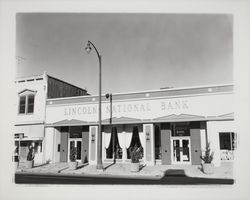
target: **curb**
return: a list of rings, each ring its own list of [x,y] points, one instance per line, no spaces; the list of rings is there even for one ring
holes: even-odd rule
[[[55,176],[61,176],[78,177],[87,177],[92,178],[90,177],[97,178],[114,178],[131,179],[142,179],[157,180],[161,179],[164,175],[165,174],[159,175],[139,175],[124,175],[106,174],[94,174],[80,173],[82,174],[76,173],[67,173],[63,172],[63,173],[50,172],[46,171],[48,172],[15,172],[15,174],[26,175],[35,175],[40,176],[38,175],[44,176],[42,175]]]

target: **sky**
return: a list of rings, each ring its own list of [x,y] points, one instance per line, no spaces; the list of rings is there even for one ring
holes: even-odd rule
[[[45,71],[50,75],[71,83],[82,88],[87,89],[90,94],[98,94],[98,74],[99,70],[98,57],[93,50],[89,55],[85,50],[88,39],[94,44],[102,57],[102,93],[116,93],[159,89],[165,87],[184,87],[217,84],[224,84],[233,83],[233,19],[232,15],[214,14],[136,14],[72,13],[17,13],[16,18],[16,55],[17,59],[16,76],[20,77],[41,74]]]

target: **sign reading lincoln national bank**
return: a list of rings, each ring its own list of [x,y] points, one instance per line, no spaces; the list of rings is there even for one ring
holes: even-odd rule
[[[219,114],[218,111],[222,104],[224,108],[227,104],[228,100],[226,94],[215,95],[205,96],[193,96],[181,98],[151,98],[139,100],[116,101],[114,96],[112,104],[112,117],[126,117],[140,119],[152,119],[172,115],[179,115],[183,114],[201,116],[215,116]],[[74,119],[79,120],[87,122],[96,122],[98,119],[98,104],[97,100],[93,102],[93,97],[89,102],[83,103],[77,102],[65,104],[57,104],[52,101],[48,103],[47,110],[47,123],[54,123],[62,120],[69,119],[67,120]],[[110,116],[110,102],[106,101],[103,101],[102,106],[102,119],[108,119]],[[230,106],[228,105],[228,109],[231,110]]]
[[[148,103],[136,103],[126,104],[122,103],[124,104],[116,104],[112,106],[112,113],[120,113],[143,112],[149,112],[151,111],[151,107],[152,105]],[[77,115],[96,114],[97,112],[97,105],[93,106],[88,106],[90,105],[86,106],[82,106],[68,107],[64,108],[64,114],[65,116],[70,115]],[[185,100],[179,100],[177,101],[161,102],[161,110],[165,110],[182,109],[188,109],[187,101]],[[105,111],[106,113],[110,113],[110,105],[107,105]]]

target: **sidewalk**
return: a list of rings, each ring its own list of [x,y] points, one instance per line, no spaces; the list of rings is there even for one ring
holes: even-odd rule
[[[163,165],[147,166],[143,166],[139,172],[130,172],[130,164],[128,163],[124,164],[120,164],[104,163],[104,171],[97,171],[95,165],[86,165],[80,164],[76,170],[70,170],[67,163],[58,163],[48,164],[36,166],[31,169],[17,169],[16,173],[23,173],[50,174],[67,175],[82,176],[109,177],[138,178],[161,179],[164,175],[169,176],[182,176],[202,178],[210,178],[229,179],[233,179],[233,162],[222,162],[220,167],[215,167],[214,174],[209,175],[205,174],[201,171],[201,166],[197,165]]]

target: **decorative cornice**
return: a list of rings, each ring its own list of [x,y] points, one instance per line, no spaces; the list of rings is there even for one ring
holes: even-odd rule
[[[178,115],[174,114],[168,115],[152,119],[157,121],[160,120],[173,120],[178,119],[176,120],[183,119],[192,119],[196,118],[195,119],[199,118],[204,119],[205,117],[206,116],[193,115],[187,114],[183,114],[183,113]]]

